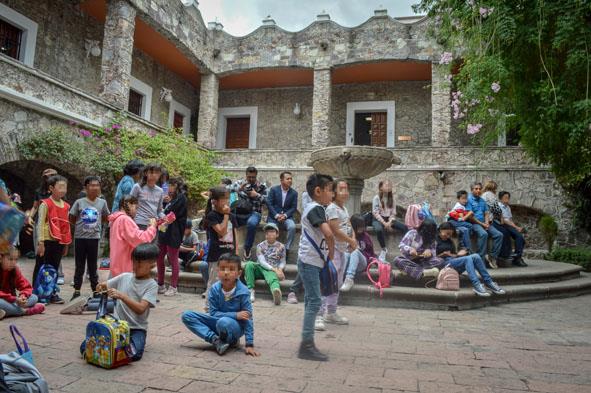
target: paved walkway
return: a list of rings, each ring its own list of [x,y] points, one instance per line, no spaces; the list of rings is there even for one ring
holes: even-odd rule
[[[146,351],[142,361],[114,370],[104,370],[85,364],[78,354],[78,347],[84,336],[85,325],[93,315],[63,316],[58,313],[61,306],[50,306],[45,314],[21,319],[6,319],[0,323],[0,352],[7,352],[15,347],[7,337],[9,323],[16,322],[32,345],[36,363],[50,384],[52,392],[158,392],[162,391],[195,392],[364,392],[517,392],[521,391],[591,393],[591,297],[514,304],[460,312],[444,312],[397,309],[346,307],[341,312],[351,319],[351,326],[329,326],[329,331],[317,335],[317,345],[331,356],[330,363],[301,362],[296,356],[304,305],[283,305],[276,307],[265,299],[255,303],[255,344],[262,353],[260,359],[247,358],[241,348],[220,357],[187,331],[179,320],[184,309],[203,309],[203,300],[195,295],[182,294],[174,298],[163,298],[151,315]],[[72,279],[73,260],[66,260],[67,283]],[[23,269],[29,277],[32,268],[32,261],[22,261]],[[63,289],[64,297],[69,299],[72,289],[68,284]]]

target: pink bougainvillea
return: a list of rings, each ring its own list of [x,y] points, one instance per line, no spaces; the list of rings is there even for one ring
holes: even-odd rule
[[[482,124],[478,123],[479,124],[468,124],[467,127],[467,133],[471,135],[473,135],[479,132],[482,127]]]
[[[500,91],[501,87],[499,82],[493,82],[491,85],[491,89],[494,93],[498,93]]]
[[[453,59],[452,54],[451,52],[446,52],[442,53],[439,63],[440,64],[446,64],[444,65],[450,64]]]

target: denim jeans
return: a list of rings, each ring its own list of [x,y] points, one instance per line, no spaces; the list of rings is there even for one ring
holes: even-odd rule
[[[507,231],[509,233],[510,237],[514,239],[515,243],[515,251],[516,257],[520,257],[522,256],[525,243],[525,240],[523,234],[517,231],[515,228],[508,225],[503,225],[503,226]]]
[[[146,339],[147,332],[142,329],[130,329],[130,342],[134,351],[134,355],[131,359],[131,361],[139,361],[143,356],[144,351],[145,347]],[[84,354],[86,347],[86,343],[84,339],[80,346],[80,353]]]
[[[374,218],[372,222],[372,226],[375,232],[379,243],[382,250],[386,247],[385,239],[384,226],[378,221]],[[403,236],[408,230],[405,224],[404,224],[396,220],[391,223],[392,228],[399,231]],[[384,219],[388,219],[386,216]]]
[[[281,223],[277,221],[273,218],[269,216],[267,219],[267,223],[274,223],[278,225],[280,229],[286,228],[287,235],[286,242],[285,246],[287,250],[290,250],[294,240],[296,231],[296,225],[293,219],[290,218]]]
[[[15,303],[11,303],[3,299],[0,299],[0,309],[5,311],[7,317],[14,316],[21,316],[25,314],[25,310],[19,306]],[[28,308],[34,306],[38,301],[38,297],[33,293],[27,300],[25,307]]]
[[[503,234],[496,229],[492,226],[489,226],[488,230],[485,230],[481,225],[477,224],[473,224],[472,228],[478,237],[477,241],[478,247],[478,253],[483,260],[487,254],[487,250],[488,236],[491,236],[493,240],[493,245],[491,254],[495,259],[499,256],[501,249],[503,238]]]
[[[365,270],[367,266],[367,259],[358,248],[350,254],[347,253],[348,265],[346,272],[346,278],[354,279],[357,272],[360,272]]]
[[[298,271],[301,277],[304,287],[305,292],[304,303],[305,304],[302,334],[302,341],[311,341],[314,337],[314,330],[315,320],[321,306],[320,277],[321,268],[316,266],[304,263],[300,260],[298,260]]]
[[[464,248],[470,252],[472,248],[471,238],[470,236],[472,232],[472,224],[468,222],[464,221],[452,220],[451,219],[448,221],[459,233],[460,246]]]
[[[475,253],[470,255],[461,257],[451,258],[446,258],[446,262],[449,264],[460,274],[466,271],[473,286],[480,284],[479,278],[476,272],[479,273],[485,283],[491,283],[492,279],[485,266],[483,261],[478,254]]]
[[[244,217],[240,217],[237,219],[239,227],[246,225],[247,227],[247,233],[244,245],[244,249],[247,251],[250,251],[253,245],[256,233],[257,228],[261,220],[261,213],[253,212],[250,216]]]
[[[215,337],[226,336],[225,342],[232,344],[237,343],[241,336],[244,335],[244,327],[235,319],[228,317],[217,318],[204,313],[189,311],[185,311],[181,318],[183,323],[190,331],[211,344]]]
[[[206,288],[207,288],[207,284],[209,281],[209,265],[207,261],[199,261],[198,267],[199,271],[201,274]]]
[[[499,257],[509,259],[512,251],[511,233],[505,228],[506,227],[495,221],[492,226],[503,235],[501,249],[499,253]]]
[[[296,277],[296,278],[291,286],[289,290],[289,292],[293,292],[297,294],[303,290],[303,284],[299,270],[296,276]]]

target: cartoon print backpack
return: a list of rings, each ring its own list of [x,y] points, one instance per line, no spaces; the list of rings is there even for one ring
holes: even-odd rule
[[[375,258],[370,258],[370,263],[368,264],[367,271],[368,278],[373,284],[380,292],[380,297],[383,297],[383,289],[391,287],[391,267],[390,263],[380,261]],[[372,278],[370,270],[373,265],[377,265],[378,269],[378,280],[376,281]]]
[[[60,290],[57,284],[58,275],[56,269],[52,266],[48,264],[43,264],[40,268],[35,281],[33,291],[39,298],[39,302],[44,303],[48,303],[52,295],[59,292]]]
[[[436,285],[436,289],[440,290],[453,291],[458,291],[460,287],[460,282],[459,273],[454,269],[448,265],[440,271],[438,276]]]
[[[86,348],[83,356],[88,363],[107,369],[115,368],[131,363],[132,349],[130,343],[130,330],[127,322],[117,319],[113,316],[107,313],[107,298],[106,294],[101,297],[101,301],[97,313],[97,319],[88,323],[86,330],[86,338],[85,340]]]

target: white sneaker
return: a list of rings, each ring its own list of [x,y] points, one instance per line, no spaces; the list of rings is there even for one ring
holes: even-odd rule
[[[385,261],[386,259],[387,253],[387,249],[385,248],[383,249],[382,249],[378,257],[379,260],[381,261]]]
[[[255,302],[255,289],[253,288],[254,289],[250,289],[250,299],[251,303]]]
[[[348,276],[344,281],[343,285],[341,286],[340,291],[345,292],[349,291],[353,286],[354,285],[354,281],[352,278],[348,278]]]
[[[281,304],[282,296],[281,290],[278,288],[277,288],[272,291],[273,299],[275,305],[279,305]]]
[[[79,296],[73,300],[68,303],[65,307],[60,310],[60,314],[70,314],[77,315],[82,314],[85,309],[88,299],[88,297],[84,296]]]
[[[437,278],[439,273],[439,269],[434,267],[435,268],[425,269],[423,272],[423,277],[426,278]]]
[[[169,297],[174,296],[178,294],[178,289],[171,286],[164,292],[164,296],[165,296]]]
[[[317,331],[325,331],[326,329],[325,323],[324,322],[324,318],[321,316],[317,316],[315,322],[315,323],[314,329]]]
[[[158,294],[164,294],[167,290],[166,286],[164,285],[159,285],[158,288]]]
[[[58,285],[64,285],[64,277],[58,277],[57,282]]]
[[[327,323],[335,324],[340,325],[347,325],[349,324],[349,320],[335,312],[336,313],[327,313],[324,318],[324,322]]]

